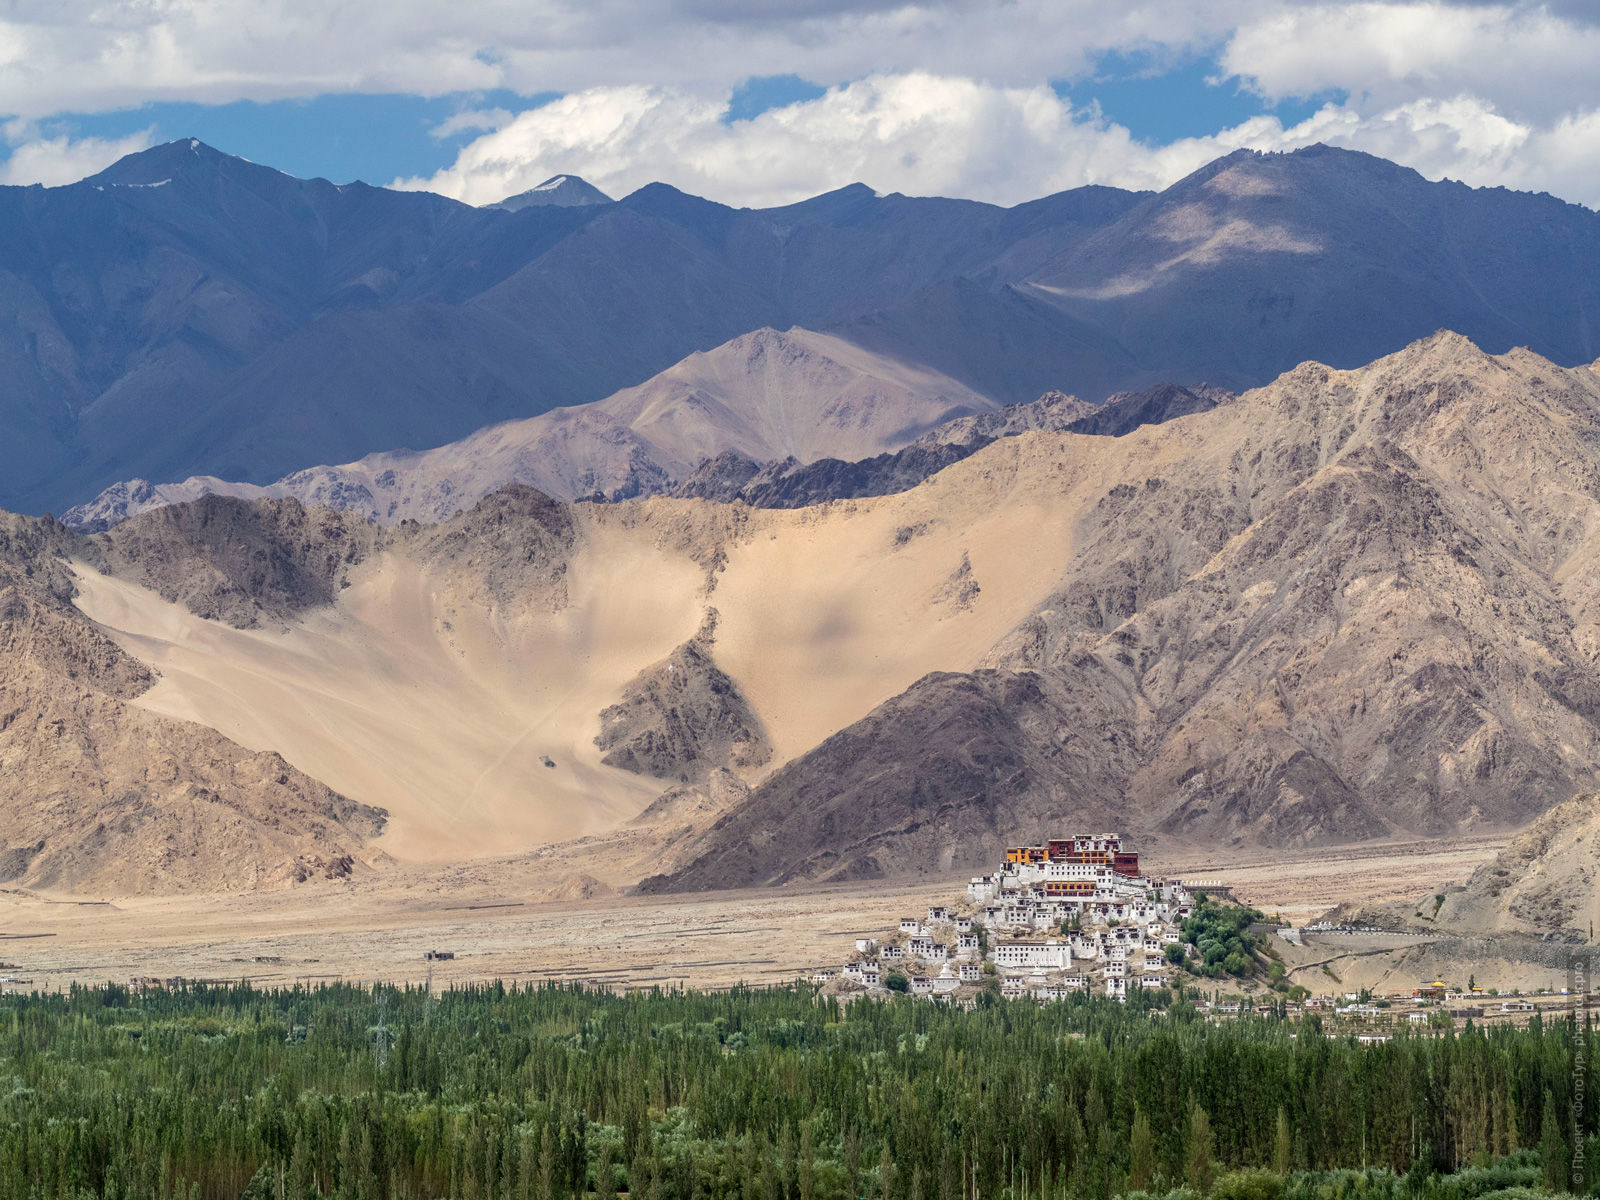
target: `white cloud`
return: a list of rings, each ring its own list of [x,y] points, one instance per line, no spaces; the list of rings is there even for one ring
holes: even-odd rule
[[[9,122],[5,127],[6,138],[13,143],[8,157],[0,166],[0,184],[11,185],[41,184],[55,186],[73,182],[100,171],[125,155],[145,149],[154,144],[154,128],[149,128],[120,139],[81,138],[75,139],[62,135],[51,137],[30,136],[34,132],[28,122]]]
[[[503,108],[468,110],[457,113],[428,130],[434,138],[443,140],[465,132],[484,130],[496,130],[511,122],[514,114]]]
[[[429,178],[397,181],[397,186],[435,190],[472,203],[491,203],[559,173],[576,173],[615,196],[657,179],[735,205],[765,206],[786,203],[858,180],[882,190],[957,196],[1009,204],[1092,182],[1135,188],[1162,188],[1221,154],[1241,148],[1281,151],[1322,141],[1391,158],[1430,176],[1549,190],[1596,205],[1600,195],[1600,113],[1579,114],[1545,131],[1508,119],[1474,97],[1415,101],[1370,113],[1357,105],[1329,104],[1292,128],[1267,115],[1217,133],[1152,148],[1135,140],[1125,128],[1073,107],[1048,88],[1003,88],[958,78],[913,74],[871,77],[746,121],[724,122],[727,95],[713,98],[679,89],[634,87],[592,89],[527,112],[464,147],[450,167]]]
[[[1372,1],[1283,6],[1263,17],[1245,20],[1230,37],[1221,57],[1225,70],[1245,78],[1259,93],[1272,98],[1312,95],[1331,88],[1346,91],[1368,106],[1391,107],[1419,99],[1471,95],[1516,118],[1549,121],[1595,98],[1596,63],[1600,63],[1600,28],[1593,21],[1600,8],[1592,8],[1590,22],[1555,12],[1546,5],[1502,4],[1463,6],[1433,0],[1394,3]]]
[[[576,173],[615,196],[657,179],[730,203],[756,206],[783,203],[861,179],[883,190],[965,195],[996,201],[1031,195],[1104,174],[1126,177],[1129,158],[1139,156],[1126,131],[1087,120],[1047,88],[1011,89],[982,85],[967,79],[911,74],[873,77],[831,90],[819,98],[768,111],[750,120],[724,123],[727,94],[714,98],[680,89],[633,87],[591,89],[530,111],[463,148],[453,166],[431,178],[400,181],[400,185],[440,191],[472,203],[490,203],[562,172]]]
[[[1097,51],[1132,46],[1171,50],[1217,44],[1244,18],[1271,8],[1270,0],[1224,0],[1201,6],[1186,0],[1144,0],[1121,6],[1086,0],[823,0],[777,5],[768,0],[393,0],[381,6],[369,0],[330,5],[320,0],[10,0],[0,21],[0,114],[35,116],[131,106],[160,99],[212,103],[354,91],[433,95],[505,87],[527,94],[640,84],[717,91],[752,75],[795,73],[827,83],[882,73],[933,72],[1025,86],[1086,71]]]

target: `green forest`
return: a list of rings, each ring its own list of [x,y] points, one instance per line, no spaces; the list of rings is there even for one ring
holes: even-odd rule
[[[137,1200],[453,1198],[457,1200],[617,1200],[1084,1200],[1136,1194],[1183,1200],[1503,1200],[1558,1191],[1589,1192],[1600,1179],[1600,1140],[1594,1136],[1594,1033],[1585,1022],[1534,1020],[1528,1028],[1434,1030],[1368,1046],[1272,1015],[1208,1024],[1182,996],[1138,995],[1125,1005],[1087,997],[1050,1005],[988,1001],[969,1011],[907,998],[842,1005],[807,988],[619,995],[564,986],[458,988],[444,992],[337,985],[287,991],[196,985],[135,995],[115,986],[0,999],[0,1200]]]

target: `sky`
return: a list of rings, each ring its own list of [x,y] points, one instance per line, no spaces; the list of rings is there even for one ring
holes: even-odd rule
[[[562,173],[577,174],[616,197],[656,180],[732,205],[780,205],[857,181],[888,191],[1014,204],[1085,183],[1159,189],[1232,149],[1285,150],[1322,141],[1386,156],[1433,177],[1543,192],[1600,209],[1600,0],[1492,3],[1475,0],[1118,0],[385,0],[7,0],[0,4],[0,184],[68,184],[137,149],[186,136],[296,175],[434,190],[471,203],[490,203]]]

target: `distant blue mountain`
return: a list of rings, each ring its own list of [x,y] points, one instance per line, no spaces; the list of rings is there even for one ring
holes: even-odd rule
[[[1002,404],[1060,389],[1093,398],[1171,378],[1248,387],[1308,358],[1355,366],[1446,325],[1494,352],[1522,342],[1563,364],[1600,357],[1600,215],[1544,196],[1432,183],[1378,158],[1320,147],[1287,155],[1234,154],[1157,195],[1090,186],[1007,209],[968,201],[877,194],[859,184],[780,209],[737,210],[655,183],[615,203],[571,175],[551,190],[585,202],[475,208],[435,195],[298,179],[185,139],[130,156],[81,184],[0,190],[0,508],[57,511],[120,478],[181,479],[196,473],[262,483],[307,465],[348,461],[375,450],[444,444],[490,422],[598,399],[756,327],[804,325],[940,370]]]

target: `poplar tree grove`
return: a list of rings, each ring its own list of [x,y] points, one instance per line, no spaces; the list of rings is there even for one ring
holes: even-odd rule
[[[1400,1030],[1391,1041],[1367,1046],[1276,1013],[1208,1023],[1184,997],[1156,991],[1121,1004],[1085,996],[1045,1005],[987,1000],[971,1011],[904,997],[843,1005],[806,987],[614,994],[558,984],[514,988],[493,984],[444,991],[332,985],[268,992],[240,986],[190,985],[135,994],[116,986],[0,998],[0,1197],[4,1200],[392,1200],[616,1200],[1105,1200],[1120,1195],[1223,1200],[1468,1200],[1600,1190],[1600,1140],[1585,1098],[1596,1094],[1594,1032],[1586,1020],[1533,1018],[1528,1027]]]

